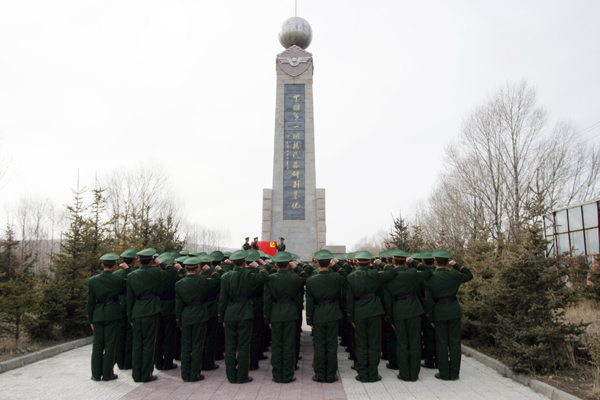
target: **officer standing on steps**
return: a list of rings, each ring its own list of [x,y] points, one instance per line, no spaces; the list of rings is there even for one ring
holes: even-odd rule
[[[206,332],[206,323],[209,319],[209,314],[206,307],[205,300],[210,288],[219,285],[220,277],[217,271],[210,272],[209,263],[205,263],[202,269],[202,275],[200,275],[200,268],[201,256],[187,258],[184,262],[186,269],[186,276],[175,284],[176,300],[176,312],[177,326],[181,328],[182,334],[181,374],[183,382],[192,382],[201,381],[205,376],[201,374],[202,366],[202,356]]]
[[[249,349],[254,313],[250,299],[250,295],[254,287],[268,281],[269,275],[265,269],[260,268],[258,273],[252,274],[250,269],[258,268],[258,263],[254,262],[247,266],[246,261],[248,252],[244,250],[239,250],[230,255],[230,259],[235,265],[235,269],[223,275],[221,282],[221,289],[218,306],[219,322],[224,324],[225,330],[225,359],[227,380],[231,383],[244,383],[251,382],[252,378],[248,376],[249,366]]]
[[[252,247],[251,246],[249,242],[249,239],[251,238],[247,237],[245,238],[245,242],[242,247],[243,250],[248,250]]]
[[[386,283],[386,297],[385,302],[387,316],[392,320],[396,338],[397,361],[399,368],[398,378],[404,381],[416,381],[419,377],[421,357],[421,328],[420,317],[424,312],[418,296],[419,284],[431,276],[431,270],[424,270],[423,265],[409,257],[407,253],[401,250],[390,250],[388,254],[392,256],[392,261],[397,274],[394,278]]]
[[[259,250],[258,241],[258,237],[255,237],[251,245],[251,249],[259,251],[257,250]]]
[[[277,247],[277,252],[284,251],[286,250],[286,245],[284,244],[284,240],[286,240],[282,237],[280,237],[280,243]]]
[[[122,322],[122,311],[119,301],[119,296],[125,287],[125,281],[122,277],[113,274],[119,255],[114,253],[109,253],[101,256],[103,272],[89,279],[88,284],[87,307],[87,317],[93,332],[93,341],[91,362],[92,380],[97,381],[108,381],[119,378],[113,371],[115,360],[117,341]]]
[[[378,271],[372,268],[371,261],[374,257],[367,251],[360,251],[353,254],[359,265],[356,271],[347,276],[347,306],[348,320],[355,329],[356,369],[358,373],[356,380],[363,382],[375,382],[382,379],[378,372],[381,353],[381,316],[385,314],[383,306],[377,293],[382,289],[382,284],[396,276],[396,271],[392,269],[384,271]]]
[[[433,310],[426,313],[432,316],[432,321],[435,328],[437,359],[439,371],[434,377],[444,380],[459,380],[461,357],[461,324],[462,312],[456,296],[460,285],[471,280],[473,276],[469,269],[454,261],[450,261],[451,255],[447,250],[435,250],[432,254],[435,260],[436,269],[427,281],[428,289],[428,308]]]
[[[307,324],[313,328],[314,355],[313,367],[314,371],[313,381],[331,383],[338,380],[336,373],[338,368],[337,357],[337,341],[339,320],[343,318],[338,301],[339,291],[345,283],[345,279],[341,274],[333,272],[332,268],[335,264],[332,253],[327,250],[320,250],[313,256],[317,260],[319,272],[308,279],[306,283],[306,312]]]
[[[173,269],[162,271],[158,268],[162,261],[152,259],[157,250],[149,248],[137,253],[141,265],[140,269],[129,274],[127,278],[127,303],[129,320],[133,328],[132,376],[135,382],[149,382],[157,379],[153,374],[156,338],[161,309],[159,295],[162,282],[177,274],[177,270]]]
[[[128,321],[127,308],[127,292],[126,287],[120,295],[120,301],[123,312],[123,319],[122,328],[120,331],[117,347],[116,362],[120,370],[124,370],[131,369],[132,365],[132,348],[133,334],[131,325]],[[120,276],[126,280],[130,273],[139,269],[136,265],[136,257],[137,249],[131,248],[123,252],[120,256],[123,261],[119,269],[114,272],[114,274]]]
[[[278,252],[273,258],[277,265],[277,272],[270,275],[269,280],[265,285],[264,296],[264,321],[271,326],[272,353],[271,360],[273,381],[277,383],[287,383],[295,381],[294,371],[295,361],[296,321],[300,318],[295,301],[298,290],[306,282],[305,273],[292,259],[292,255],[287,252]],[[290,273],[295,268],[295,273]]]

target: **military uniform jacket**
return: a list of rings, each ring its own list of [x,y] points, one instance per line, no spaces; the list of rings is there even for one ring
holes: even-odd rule
[[[102,322],[105,321],[119,320],[123,318],[123,312],[119,300],[119,296],[125,289],[125,280],[120,275],[115,275],[109,271],[104,271],[88,280],[87,313],[88,323]]]
[[[164,316],[170,316],[175,315],[175,284],[180,278],[178,271],[170,264],[164,271],[174,269],[175,273],[171,272],[173,275],[163,281],[162,280],[159,296],[161,303],[161,314]]]
[[[250,268],[245,269],[240,267],[236,267],[232,270],[221,277],[221,291],[218,304],[218,314],[219,322],[241,321],[246,320],[253,319],[254,315],[252,304],[250,300],[251,293],[254,287],[260,284],[264,284],[268,280],[269,276],[265,269],[260,268],[258,273],[251,274]]]
[[[206,303],[204,301],[209,292],[210,288],[218,286],[221,278],[216,271],[211,274],[203,273],[201,275],[189,274],[175,284],[176,302],[176,318],[178,327],[187,326],[206,322],[209,318],[209,314]]]
[[[242,247],[243,250],[247,250],[251,249],[251,245],[248,243],[244,243]]]
[[[254,318],[259,318],[263,315],[264,295],[264,284],[254,286],[250,295],[254,314]],[[258,273],[258,269],[250,269],[250,274],[254,274]]]
[[[420,283],[431,276],[431,270],[425,270],[422,271],[414,268],[404,267],[396,267],[397,275],[391,280],[386,283],[385,298],[386,315],[396,321],[415,317],[423,314],[424,310],[420,301]],[[412,297],[407,298],[405,297],[412,295]]]
[[[127,301],[128,317],[130,322],[134,319],[155,315],[161,312],[161,303],[157,293],[160,293],[162,282],[178,274],[175,268],[162,271],[157,266],[143,265],[138,270],[131,273],[127,276]]]
[[[346,307],[349,322],[351,323],[357,320],[378,316],[385,314],[384,309],[378,294],[383,288],[382,284],[396,276],[396,270],[380,271],[361,266],[356,271],[348,275],[346,279],[347,284]]]
[[[207,309],[210,318],[217,318],[218,314],[217,307],[220,291],[221,276],[226,272],[222,269],[218,272],[212,267],[208,271],[200,273],[200,275],[209,277],[213,278],[213,285],[208,289],[208,293],[205,299],[204,299]],[[219,275],[218,279],[215,275]]]
[[[302,276],[306,273],[298,266],[295,273],[285,269],[278,269],[276,273],[269,276],[269,280],[264,286],[264,315],[265,323],[294,321],[300,319],[296,302],[296,297],[299,290],[307,280]]]
[[[339,293],[346,280],[345,277],[329,269],[325,271],[321,271],[307,279],[306,286],[306,312],[307,324],[311,325],[336,321],[343,317],[338,300]],[[322,302],[327,304],[317,304]]]
[[[258,241],[254,241],[256,242],[252,242],[251,247],[252,249],[259,250]]]
[[[120,297],[121,308],[122,308],[124,317],[127,317],[127,292],[126,285],[127,277],[130,273],[135,271],[139,269],[140,268],[133,268],[129,267],[126,269],[119,269],[114,272],[113,271],[113,275],[117,275],[121,277],[125,280],[125,289],[121,292]]]
[[[463,313],[457,300],[440,302],[435,300],[444,299],[448,299],[456,296],[458,292],[460,285],[473,279],[473,275],[466,267],[456,264],[457,269],[449,270],[445,268],[437,268],[427,280],[428,289],[427,302],[427,314],[432,316],[432,322],[461,318]]]
[[[279,244],[277,247],[277,251],[280,252],[285,251],[286,247],[286,245],[284,244]]]

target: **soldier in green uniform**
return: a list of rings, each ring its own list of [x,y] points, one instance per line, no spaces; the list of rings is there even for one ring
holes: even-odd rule
[[[271,326],[272,353],[271,360],[273,381],[277,383],[288,383],[296,380],[294,375],[295,361],[295,354],[296,322],[299,317],[295,301],[298,290],[307,280],[302,276],[306,273],[292,261],[292,255],[287,252],[278,252],[273,258],[277,265],[277,272],[269,276],[269,281],[265,284],[264,297],[264,321]],[[289,273],[293,266],[296,270],[296,274]]]
[[[267,358],[262,351],[262,340],[264,336],[265,326],[265,322],[263,317],[264,291],[264,285],[261,284],[254,287],[250,295],[250,300],[252,304],[254,314],[252,328],[252,334],[250,346],[250,363],[249,370],[251,371],[259,369],[259,361],[267,359]],[[258,251],[253,249],[248,250],[247,263],[256,262],[263,267],[265,262],[260,259],[260,255]],[[251,272],[256,273],[257,269]]]
[[[410,257],[403,250],[392,250],[388,253],[392,256],[392,261],[397,274],[394,278],[386,283],[386,297],[385,302],[387,315],[393,322],[396,339],[397,360],[399,368],[398,378],[404,381],[416,381],[419,377],[421,357],[421,329],[420,316],[425,313],[418,297],[419,284],[431,276],[431,270],[425,270],[422,264]]]
[[[374,257],[367,251],[360,251],[353,254],[359,265],[356,271],[347,276],[347,306],[348,320],[355,329],[355,343],[356,369],[358,373],[356,380],[363,382],[375,382],[381,380],[378,370],[381,353],[381,316],[386,313],[377,294],[382,288],[383,283],[393,278],[396,274],[396,270],[378,271],[372,268],[371,261]]]
[[[219,286],[220,276],[217,271],[210,272],[210,262],[205,262],[200,276],[200,263],[204,257],[205,260],[211,256],[204,256],[187,258],[184,262],[186,269],[186,276],[175,284],[176,302],[176,314],[177,326],[181,328],[182,334],[181,374],[183,382],[192,382],[201,381],[205,376],[201,374],[202,366],[202,356],[206,334],[206,322],[210,319],[206,304],[206,298],[211,287]]]
[[[162,281],[159,296],[161,303],[161,315],[159,322],[156,347],[155,366],[158,370],[170,370],[178,367],[173,363],[174,357],[177,325],[175,315],[175,284],[180,278],[179,274],[175,271],[170,278]],[[161,263],[161,270],[171,269],[177,271],[172,264],[175,257],[179,257],[179,252],[175,251],[174,252],[164,253],[159,256],[157,260],[169,262],[169,264]]]
[[[425,368],[432,369],[437,368],[435,341],[435,328],[427,321],[429,316],[426,314],[421,315],[422,337],[422,357],[423,361],[420,365]],[[431,251],[423,251],[419,254],[425,266],[423,268],[428,269],[432,272],[437,268],[433,264],[434,260]],[[424,309],[427,309],[426,303],[427,283],[425,281],[420,283],[420,300]]]
[[[127,310],[127,292],[126,287],[120,295],[120,302],[123,313],[123,319],[122,328],[120,330],[117,347],[116,363],[121,370],[131,369],[132,359],[132,342],[133,334],[131,325],[128,321]],[[136,249],[130,248],[123,252],[120,256],[123,262],[114,273],[114,274],[122,277],[126,281],[128,274],[138,269],[136,266]]]
[[[286,245],[284,244],[284,240],[286,240],[282,237],[280,237],[280,243],[277,247],[277,252],[284,251],[286,250]]]
[[[117,341],[122,322],[122,311],[119,301],[119,294],[125,290],[125,280],[120,276],[113,274],[119,255],[114,253],[109,253],[101,256],[103,272],[89,279],[88,284],[87,307],[87,317],[93,332],[93,342],[91,362],[92,380],[99,381],[108,381],[119,378],[112,370],[115,363]]]
[[[242,247],[243,250],[248,250],[252,247],[251,246],[249,242],[249,239],[251,238],[247,237],[245,238],[245,242]]]
[[[251,382],[252,378],[248,376],[249,366],[249,348],[252,331],[252,322],[254,314],[250,299],[250,295],[254,287],[265,283],[269,276],[266,270],[262,268],[256,273],[251,273],[251,269],[259,268],[255,261],[246,266],[247,251],[239,250],[230,255],[230,260],[235,264],[235,268],[223,276],[221,282],[221,291],[218,306],[218,312],[219,322],[224,324],[225,330],[225,349],[226,375],[230,383],[244,383]]]
[[[162,282],[177,274],[177,269],[162,271],[156,266],[162,263],[158,260],[153,260],[153,256],[156,252],[153,248],[148,248],[137,253],[141,265],[140,269],[129,274],[127,278],[127,304],[129,320],[133,328],[132,376],[135,382],[146,382],[156,380],[156,376],[152,376],[157,332],[161,309],[159,296]]]
[[[433,310],[427,313],[432,316],[432,321],[435,328],[437,359],[439,371],[434,377],[444,380],[459,380],[461,357],[461,324],[462,312],[456,297],[460,285],[474,278],[468,268],[450,260],[451,254],[445,250],[435,250],[432,254],[435,260],[436,269],[427,281],[428,289],[428,308]]]
[[[330,383],[339,380],[336,373],[338,368],[337,357],[337,347],[338,325],[343,316],[338,301],[340,290],[345,282],[345,277],[331,269],[336,265],[333,261],[333,254],[327,250],[317,251],[314,256],[317,261],[319,272],[308,279],[306,283],[306,314],[307,324],[313,328],[314,355],[313,367],[315,375],[311,377],[313,381]]]
[[[176,329],[175,333],[174,356],[174,360],[181,360],[181,329]],[[175,263],[179,264],[179,266],[184,265],[183,263],[188,257],[188,251],[179,251],[180,257],[175,259]],[[185,268],[181,268],[178,274],[178,278],[181,279],[185,277],[186,273]]]
[[[253,240],[252,244],[251,245],[251,249],[259,251],[257,250],[259,250],[258,241],[258,237],[255,237]]]

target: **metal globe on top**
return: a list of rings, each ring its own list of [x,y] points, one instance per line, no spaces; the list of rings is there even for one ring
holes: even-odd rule
[[[300,17],[291,17],[284,21],[281,26],[279,32],[279,40],[282,45],[286,49],[294,45],[301,47],[302,49],[306,49],[310,44],[312,40],[312,29],[308,21]]]

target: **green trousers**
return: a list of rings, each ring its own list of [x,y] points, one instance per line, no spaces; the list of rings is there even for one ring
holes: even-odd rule
[[[357,363],[356,367],[358,374],[358,379],[363,382],[374,382],[378,380],[378,366],[380,361],[381,351],[381,316],[376,316],[355,321],[355,350]]]
[[[280,383],[288,383],[294,378],[294,369],[296,361],[295,349],[296,333],[296,321],[288,321],[286,322],[275,322],[271,323],[271,331],[272,351],[271,360],[273,381]]]
[[[216,344],[217,326],[219,325],[217,316],[209,319],[206,323],[206,338],[204,344],[203,356],[203,360],[202,364],[204,369],[210,369],[214,368],[215,364]]]
[[[160,314],[157,315],[139,318],[133,320],[133,338],[132,361],[132,377],[135,382],[148,382],[152,376],[154,365],[155,348]]]
[[[245,320],[243,321],[233,321],[225,323],[225,356],[226,372],[227,378],[230,383],[235,383],[246,380],[248,376],[250,357],[249,350],[252,331],[252,324],[253,320]]]
[[[116,363],[121,370],[126,370],[132,368],[132,347],[133,333],[132,328],[129,322],[127,316],[122,320],[121,325],[122,327],[119,332],[119,336],[117,346]]]
[[[398,369],[397,350],[397,342],[396,335],[391,318],[389,321],[386,317],[382,322],[382,326],[386,329],[382,329],[382,343],[387,342],[388,350],[388,359],[391,369]]]
[[[175,348],[176,332],[177,327],[175,315],[169,315],[167,316],[161,315],[158,329],[155,362],[155,367],[159,370],[172,368],[173,364]]]
[[[395,320],[394,323],[396,339],[396,345],[397,361],[399,369],[399,379],[406,381],[417,381],[421,366],[421,322],[420,315],[416,317],[399,320]]]
[[[432,327],[430,323],[427,322],[427,317],[424,315],[421,316],[422,332],[422,357],[424,361],[426,367],[431,368],[436,368],[437,364],[436,359],[435,336],[435,328]]]
[[[200,323],[181,327],[181,345],[182,349],[181,356],[181,372],[182,380],[186,382],[195,381],[199,380],[202,367],[202,356],[206,335],[206,323]]]
[[[337,356],[337,351],[338,321],[326,322],[328,323],[314,324],[313,327],[314,358],[313,366],[315,375],[320,382],[326,382],[331,383],[335,380],[338,367]]]
[[[93,323],[94,328],[93,333],[93,341],[91,363],[92,377],[97,380],[101,379],[102,377],[107,378],[113,375],[113,368],[116,360],[117,342],[121,327],[122,320],[115,320],[111,321],[97,322]]]
[[[250,346],[250,369],[258,369],[259,365],[259,359],[262,354],[263,327],[264,321],[263,314],[259,315],[255,315],[253,321],[252,330],[252,334]]]
[[[440,375],[442,379],[446,380],[459,378],[461,359],[461,319],[453,319],[442,321],[435,321],[435,332],[437,359]]]

